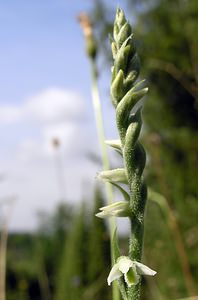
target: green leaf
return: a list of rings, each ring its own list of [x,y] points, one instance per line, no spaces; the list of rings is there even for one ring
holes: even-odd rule
[[[114,264],[115,264],[117,260],[120,256],[120,251],[117,240],[117,229],[115,229],[112,240],[113,254]]]

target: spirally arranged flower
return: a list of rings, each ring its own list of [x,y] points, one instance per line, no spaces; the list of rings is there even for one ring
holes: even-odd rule
[[[145,265],[141,263],[136,261],[132,261],[129,257],[125,256],[120,256],[117,260],[116,264],[113,266],[111,270],[107,279],[108,285],[110,285],[112,281],[113,281],[120,278],[120,277],[124,275],[124,279],[129,288],[133,285],[136,285],[139,281],[140,275],[143,275],[154,276],[157,272],[151,269]]]
[[[123,201],[119,201],[104,207],[100,208],[100,212],[96,214],[97,217],[102,218],[108,218],[113,216],[116,217],[125,217],[129,216],[130,212],[129,206],[129,202]]]

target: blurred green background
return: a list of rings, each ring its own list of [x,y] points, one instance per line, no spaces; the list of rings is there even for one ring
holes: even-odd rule
[[[198,157],[198,136],[197,132],[198,124],[198,0],[143,0],[124,1],[127,18],[133,23],[138,52],[142,63],[141,77],[147,78],[149,87],[149,94],[145,103],[143,114],[145,123],[141,139],[147,151],[147,165],[145,173],[148,185],[153,190],[149,195],[146,213],[144,261],[159,273],[153,278],[143,278],[143,299],[162,300],[176,300],[198,295],[198,184],[197,179]],[[88,205],[83,197],[81,207],[76,207],[63,203],[57,206],[56,210],[51,214],[43,213],[39,216],[40,224],[38,230],[32,233],[10,233],[8,240],[7,255],[7,271],[6,280],[7,300],[38,300],[68,300],[89,299],[102,300],[111,299],[111,290],[105,282],[110,268],[109,237],[106,223],[93,216],[106,201],[100,186],[97,186],[93,194],[93,206]],[[108,72],[111,65],[110,50],[108,39],[108,35],[112,30],[112,22],[115,11],[108,2],[95,0],[93,9],[88,12],[93,22],[96,38],[99,42],[99,68],[100,72],[106,65]],[[123,234],[119,237],[123,254],[127,252],[128,236]]]

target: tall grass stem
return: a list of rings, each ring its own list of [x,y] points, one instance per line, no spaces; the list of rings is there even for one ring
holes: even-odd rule
[[[91,65],[92,71],[92,99],[95,117],[98,137],[99,142],[101,151],[103,170],[107,170],[110,168],[110,164],[108,156],[107,148],[105,142],[105,138],[103,121],[101,104],[98,85],[98,73],[95,59],[94,58],[90,58]],[[112,265],[114,264],[113,247],[113,235],[115,231],[116,227],[116,225],[115,218],[111,217],[109,222],[110,234],[111,257],[111,261]],[[107,183],[105,185],[106,190],[107,202],[108,205],[112,204],[113,200],[113,190],[111,184]],[[119,300],[120,298],[120,294],[117,285],[116,281],[113,285],[112,294],[113,292],[113,300]]]

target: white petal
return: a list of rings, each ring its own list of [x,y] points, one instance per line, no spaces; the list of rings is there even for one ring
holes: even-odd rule
[[[122,275],[122,274],[118,268],[118,264],[115,264],[112,268],[107,279],[108,285],[111,285],[111,282],[121,277]]]
[[[125,201],[118,201],[120,202],[116,202],[107,206],[101,207],[99,210],[101,211],[95,215],[98,217],[101,218],[108,218],[113,216],[120,217],[125,217],[129,215],[129,203]]]
[[[100,212],[94,215],[97,217],[102,218],[106,218],[106,214],[104,212],[105,211]]]
[[[134,261],[135,266],[136,264],[138,274],[143,275],[154,276],[157,272],[151,269],[145,265],[141,263]]]
[[[100,208],[99,210],[104,211],[105,211],[109,212],[114,211],[118,209],[127,209],[129,207],[129,203],[125,201],[119,201],[115,202],[111,204]]]
[[[119,140],[106,140],[105,142],[106,144],[111,146],[112,147],[120,150],[121,148],[121,141]]]
[[[118,260],[118,267],[120,271],[124,274],[126,274],[133,265],[133,263],[130,259],[130,258],[125,256],[121,256]]]
[[[119,168],[117,169],[101,171],[98,176],[98,179],[103,180],[105,182],[113,182],[128,183],[125,170],[124,168]]]

